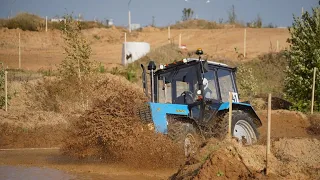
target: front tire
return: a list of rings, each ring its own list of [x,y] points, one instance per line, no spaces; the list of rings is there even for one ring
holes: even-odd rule
[[[180,121],[175,118],[169,118],[168,131],[168,136],[181,147],[184,151],[185,156],[188,157],[196,153],[197,152],[200,145],[200,138],[197,132],[196,128],[192,123]]]

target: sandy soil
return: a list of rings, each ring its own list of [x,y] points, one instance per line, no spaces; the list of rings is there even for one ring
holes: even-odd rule
[[[0,61],[4,62],[9,68],[18,68],[18,33],[21,33],[21,42],[22,68],[34,70],[53,68],[62,61],[64,57],[63,50],[63,40],[58,30],[46,32],[33,32],[17,30],[0,29]],[[182,35],[182,44],[186,46],[191,52],[200,47],[213,58],[225,58],[237,60],[238,55],[235,50],[235,47],[239,53],[243,53],[243,45],[244,29],[238,28],[232,28],[230,29],[198,30],[197,29],[179,30],[171,30],[172,41],[177,44],[180,32]],[[121,65],[121,59],[122,43],[124,39],[124,31],[112,28],[108,29],[103,29],[93,28],[95,29],[84,30],[84,34],[92,46],[92,59],[102,62],[107,67],[112,67]],[[250,59],[264,53],[276,50],[276,43],[278,39],[280,50],[288,47],[286,41],[289,36],[288,29],[247,29],[247,58]],[[152,49],[169,43],[166,30],[144,30],[140,32],[135,32],[127,36],[127,41],[141,41],[150,43]]]

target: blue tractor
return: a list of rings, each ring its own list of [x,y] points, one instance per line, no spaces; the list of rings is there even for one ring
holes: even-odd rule
[[[203,50],[199,49],[195,52],[200,58],[188,58],[181,61],[166,65],[160,65],[160,69],[156,71],[156,64],[151,60],[147,68],[150,72],[150,83],[147,82],[146,68],[141,64],[143,72],[142,77],[144,91],[149,97],[148,84],[151,85],[151,93],[150,102],[139,109],[138,114],[143,122],[147,124],[158,132],[166,134],[174,141],[180,144],[184,149],[186,157],[196,151],[202,140],[213,137],[222,139],[226,137],[228,132],[229,102],[229,93],[232,93],[232,123],[231,131],[234,138],[246,145],[250,145],[258,141],[258,136],[257,128],[263,125],[260,119],[250,104],[239,102],[238,91],[236,84],[236,68],[229,67],[225,64],[200,59],[201,57]]]

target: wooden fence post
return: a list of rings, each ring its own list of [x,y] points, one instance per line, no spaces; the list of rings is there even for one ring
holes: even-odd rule
[[[232,92],[229,92],[229,115],[228,130],[228,135],[231,140],[232,138],[232,131],[231,133],[232,129],[231,127],[232,123],[232,100],[233,96]]]
[[[317,68],[315,66],[314,70],[313,79],[312,94],[311,109],[311,114],[313,114],[314,106],[314,101],[315,87],[316,83],[315,85],[316,75]]]
[[[182,36],[182,35],[180,32],[179,37],[179,45],[178,43],[180,49],[181,46]]]
[[[271,98],[272,100],[271,94],[269,94],[268,101],[268,120],[267,135],[267,142],[266,157],[266,174],[267,176],[269,172],[268,171],[268,165],[270,150],[270,146],[271,130],[271,109],[272,111],[271,104]]]
[[[171,30],[169,25],[168,27],[168,38],[169,44],[171,41]]]
[[[8,93],[7,86],[8,86],[7,83],[8,85],[7,80],[7,73],[9,72],[5,71],[5,110],[7,113],[8,109]]]
[[[19,32],[19,61],[18,68],[21,69],[21,36]]]
[[[244,52],[243,55],[245,59],[246,57],[246,47],[247,33],[247,29],[245,29],[244,32]]]
[[[47,17],[46,15],[46,33],[48,29]]]

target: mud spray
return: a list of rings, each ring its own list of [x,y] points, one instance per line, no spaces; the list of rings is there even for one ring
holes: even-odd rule
[[[79,158],[84,158],[93,157],[113,162],[121,162],[131,166],[140,167],[156,168],[163,167],[176,167],[181,164],[184,159],[182,151],[178,146],[165,136],[150,130],[144,125],[140,121],[135,112],[139,106],[147,101],[141,89],[136,87],[132,84],[121,78],[110,75],[106,79],[99,81],[94,91],[97,98],[94,102],[93,108],[85,113],[80,117],[72,121],[66,140],[62,148],[62,153]]]

